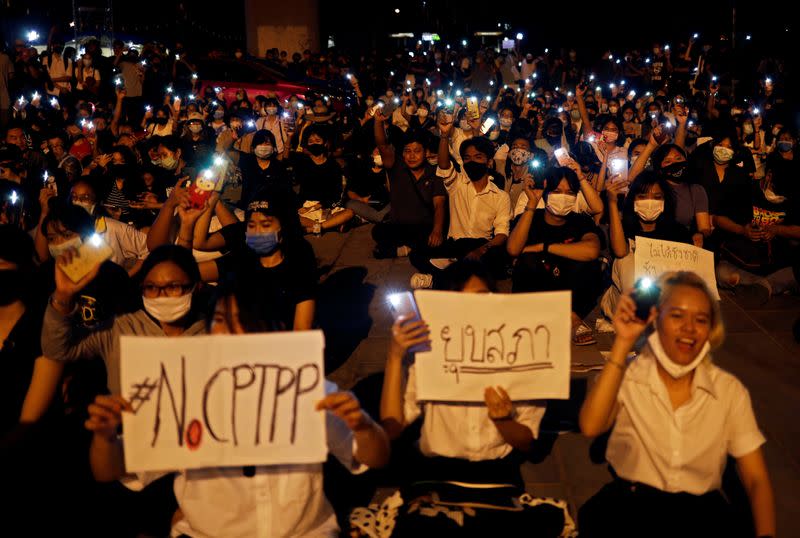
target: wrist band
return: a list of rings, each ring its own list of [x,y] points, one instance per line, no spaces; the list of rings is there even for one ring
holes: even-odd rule
[[[622,371],[624,372],[626,368],[626,365],[623,365],[611,360],[606,361],[607,364],[610,364],[616,367]]]
[[[514,419],[514,415],[513,411],[507,415],[500,417],[495,418],[491,417],[490,418],[493,422],[497,422],[510,421]]]

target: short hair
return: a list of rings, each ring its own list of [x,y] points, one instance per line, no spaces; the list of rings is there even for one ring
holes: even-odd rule
[[[543,193],[543,197],[545,198],[556,189],[562,180],[566,180],[568,183],[571,190],[577,194],[580,192],[580,180],[574,171],[570,168],[557,166],[549,168],[545,176],[546,184]]]
[[[694,272],[686,271],[664,273],[659,279],[658,284],[661,290],[658,305],[659,310],[666,303],[678,287],[684,286],[696,289],[702,292],[708,299],[711,309],[711,328],[709,333],[708,340],[712,350],[719,348],[723,344],[725,337],[725,329],[719,302],[713,296],[705,281]]]
[[[321,125],[311,125],[303,132],[302,141],[302,146],[306,147],[308,145],[308,141],[310,137],[315,135],[320,137],[323,141],[323,143],[328,143],[330,139],[328,129]]]
[[[258,280],[253,272],[242,272],[230,273],[223,278],[211,296],[206,315],[207,328],[210,330],[217,304],[221,301],[235,300],[238,308],[238,321],[246,333],[255,333],[287,330],[274,301],[266,297],[265,288]],[[228,316],[232,314],[227,303],[226,308]]]
[[[636,138],[631,141],[628,147],[628,156],[629,160],[632,157],[633,151],[635,148],[641,145],[647,145],[647,140],[643,138]]]
[[[471,260],[465,258],[454,263],[447,267],[443,273],[443,278],[447,290],[454,291],[462,291],[468,282],[472,277],[476,277],[484,283],[491,292],[497,292],[496,284],[489,270],[485,264],[479,260]]]
[[[262,144],[266,142],[270,143],[274,148],[276,144],[276,140],[274,134],[270,130],[262,129],[255,132],[252,141],[252,147]]]
[[[60,201],[51,205],[50,210],[42,222],[40,232],[46,236],[48,227],[51,224],[60,223],[66,229],[77,234],[83,239],[92,235],[95,231],[94,222],[94,218],[90,215],[81,207],[65,202]]]
[[[151,251],[143,263],[139,273],[140,277],[140,283],[158,264],[169,262],[173,263],[181,269],[190,279],[191,285],[195,285],[201,281],[200,271],[197,263],[191,251],[185,248],[175,245],[169,244],[160,246]]]
[[[477,152],[487,155],[487,159],[493,159],[495,152],[495,148],[493,143],[484,137],[474,137],[464,141],[460,146],[459,153],[463,161],[466,154],[466,152],[470,147],[474,148]]]
[[[169,135],[167,136],[163,136],[159,141],[159,145],[162,145],[166,148],[173,153],[182,148],[182,144],[180,140],[177,136],[173,135]]]
[[[676,144],[663,144],[656,149],[651,156],[651,160],[654,170],[660,170],[663,161],[670,152],[670,151],[674,150],[678,152],[686,159],[688,158],[686,151]]]

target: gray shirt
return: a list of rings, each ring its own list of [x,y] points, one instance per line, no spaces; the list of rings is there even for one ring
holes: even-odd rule
[[[696,229],[695,224],[695,214],[703,212],[709,212],[708,197],[702,185],[681,183],[676,185],[670,184],[675,196],[676,208],[676,221],[689,229]]]
[[[98,356],[102,357],[106,365],[109,386],[111,393],[117,395],[121,394],[120,381],[120,336],[166,336],[160,325],[143,310],[115,317],[112,328],[92,332],[79,340],[73,333],[73,323],[69,316],[62,315],[52,305],[48,305],[44,318],[41,342],[43,355],[57,361],[70,361],[93,358]],[[197,318],[181,336],[191,336],[205,333],[205,321]]]

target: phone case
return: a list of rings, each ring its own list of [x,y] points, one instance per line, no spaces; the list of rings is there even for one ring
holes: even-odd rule
[[[407,322],[419,321],[422,319],[412,292],[401,292],[394,295],[392,300],[389,304],[392,311],[395,322],[402,316],[413,316]],[[410,347],[408,351],[414,353],[424,351],[429,351],[431,347],[424,345]]]
[[[113,256],[113,250],[103,241],[97,246],[87,243],[83,243],[78,249],[78,256],[74,258],[70,264],[60,266],[62,270],[72,282],[76,283],[93,269],[94,266],[107,260]]]
[[[570,159],[568,152],[562,148],[560,148],[555,151],[555,156],[559,166],[568,166]]]
[[[478,101],[475,99],[471,98],[467,100],[467,118],[470,120],[474,120],[480,118],[480,113]]]

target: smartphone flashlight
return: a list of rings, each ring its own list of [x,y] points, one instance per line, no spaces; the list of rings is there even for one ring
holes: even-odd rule
[[[56,107],[59,105],[57,98],[53,97],[50,101],[50,106],[55,108]]]
[[[594,74],[590,74],[589,79],[589,81],[593,81],[595,79],[595,75]]]
[[[166,90],[167,93],[173,93],[173,88],[171,85],[167,87]]]
[[[753,114],[755,115],[759,115],[760,114],[760,110],[758,108],[754,108],[753,110]]]
[[[699,38],[699,33],[694,33],[693,36],[694,40],[695,39]]]
[[[458,97],[462,96],[462,91],[460,90],[456,90],[456,96]]]
[[[19,198],[17,192],[18,191],[12,191],[11,195],[10,196],[10,200],[12,205],[15,205]]]
[[[146,105],[145,107],[145,111],[149,111],[148,112],[152,110],[152,107],[150,105]]]
[[[48,182],[49,176],[49,172],[45,170],[43,174],[43,182],[46,184]]]
[[[601,86],[596,86],[595,91],[597,92],[601,92],[602,90]]]
[[[717,80],[717,76],[712,76],[712,82],[716,82]]]
[[[541,162],[537,159],[533,159],[530,164],[531,168],[537,169],[541,167]]]
[[[97,247],[101,246],[102,242],[102,237],[97,233],[95,233],[90,236],[89,241],[89,242],[92,246]]]
[[[116,86],[120,86],[122,85],[122,81],[121,78],[117,77],[114,82]]]
[[[772,84],[772,79],[770,78],[766,78],[765,81],[766,84]]]
[[[180,55],[178,54],[175,55],[175,60],[180,60]]]
[[[352,79],[352,75],[349,73],[348,72],[345,76],[347,80],[351,80]]]
[[[623,171],[627,164],[627,162],[625,159],[613,159],[611,162],[611,167],[613,171],[618,172]]]

